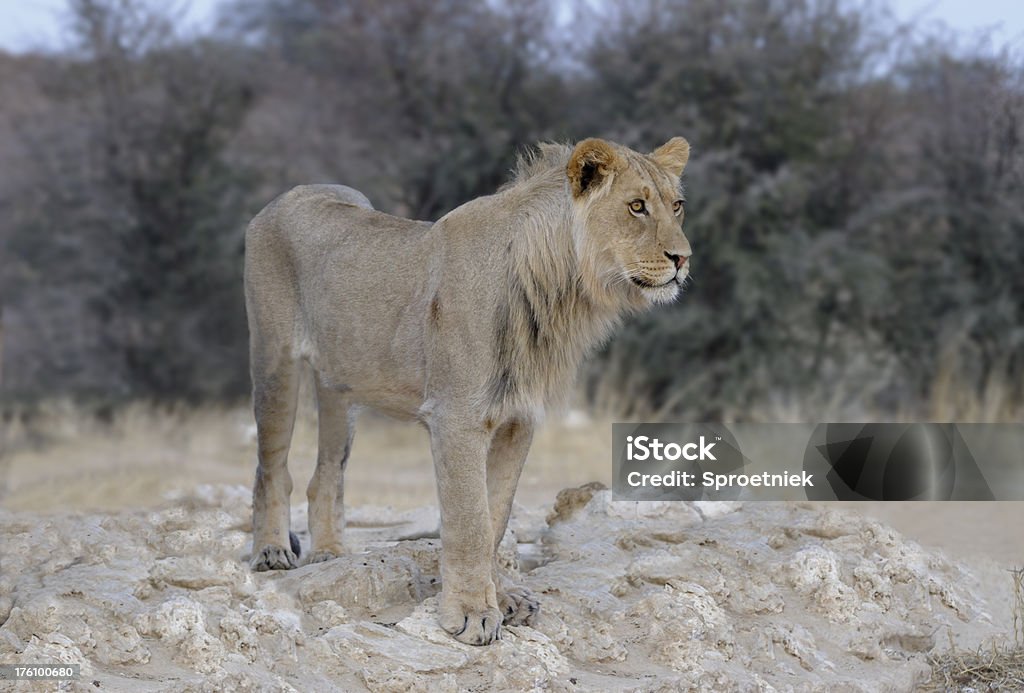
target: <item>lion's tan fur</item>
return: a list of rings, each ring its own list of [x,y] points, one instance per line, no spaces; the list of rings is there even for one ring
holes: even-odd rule
[[[464,642],[488,643],[495,637],[502,618],[523,623],[534,613],[532,597],[502,584],[493,567],[493,552],[504,531],[518,477],[541,409],[567,392],[580,360],[626,313],[675,298],[686,274],[689,245],[680,229],[678,180],[690,152],[684,140],[677,137],[648,156],[602,140],[587,140],[575,146],[542,145],[536,155],[522,160],[512,181],[495,194],[465,203],[432,225],[393,217],[373,210],[361,193],[342,186],[302,186],[280,196],[254,219],[247,233],[245,270],[259,458],[254,500],[254,569],[294,567],[296,558],[287,548],[289,475],[286,468],[299,362],[308,361],[316,375],[321,434],[317,469],[308,489],[313,560],[326,560],[341,552],[343,471],[351,441],[354,412],[363,405],[420,421],[430,429],[442,517],[442,625]],[[630,201],[643,207],[643,213],[629,211]]]

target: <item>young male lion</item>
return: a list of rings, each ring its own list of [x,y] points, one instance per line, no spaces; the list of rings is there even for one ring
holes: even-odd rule
[[[465,203],[432,225],[375,212],[365,196],[345,186],[300,186],[278,197],[253,219],[246,234],[245,284],[258,441],[258,463],[253,502],[254,535],[251,565],[254,570],[295,568],[297,543],[289,543],[289,496],[293,486],[286,463],[295,416],[298,366],[305,360],[314,370],[319,414],[319,448],[316,469],[308,488],[311,562],[330,560],[343,552],[343,472],[351,447],[355,411],[363,405],[422,422],[430,432],[440,505],[442,542],[440,624],[460,642],[482,645],[497,639],[502,623],[529,623],[538,607],[529,591],[508,584],[495,566],[495,550],[505,531],[519,476],[543,405],[566,393],[584,353],[606,337],[624,314],[675,299],[688,273],[689,244],[682,231],[680,176],[689,157],[689,143],[677,136],[647,156],[601,139],[587,139],[574,146],[542,145],[537,156],[521,161],[513,181],[495,194]]]

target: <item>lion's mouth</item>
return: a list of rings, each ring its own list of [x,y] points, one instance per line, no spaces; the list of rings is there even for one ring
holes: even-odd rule
[[[649,282],[634,276],[635,277],[630,277],[631,281],[637,286],[641,288],[652,289],[656,289],[665,287],[677,281],[675,277],[674,277],[663,283],[657,284]]]

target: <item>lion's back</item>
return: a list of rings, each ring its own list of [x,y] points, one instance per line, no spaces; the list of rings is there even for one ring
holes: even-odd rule
[[[272,352],[283,344],[297,345],[302,354],[320,355],[325,361],[337,361],[346,344],[352,352],[380,350],[396,334],[403,307],[408,307],[427,278],[431,223],[412,221],[376,211],[362,193],[341,185],[303,185],[286,192],[270,203],[251,221],[246,233],[245,264],[245,292],[252,349]]]
[[[307,198],[322,196],[334,199],[339,202],[370,210],[375,209],[368,198],[361,192],[348,186],[337,184],[308,184],[295,187],[290,192],[294,197]]]
[[[409,239],[418,240],[429,227],[430,223],[406,220],[377,211],[363,193],[344,185],[315,184],[297,186],[279,196],[265,207],[250,223],[246,235],[246,281],[258,281],[258,276],[278,274],[286,268],[298,273],[292,275],[292,280],[322,270],[322,264],[329,258],[336,270],[358,259],[364,268],[376,261],[385,262],[393,250],[408,245]]]
[[[343,185],[314,184],[297,186],[275,198],[260,211],[249,224],[246,236],[247,257],[273,251],[284,251],[286,246],[302,246],[313,242],[327,229],[344,228],[352,210],[374,210],[368,198],[357,190]]]

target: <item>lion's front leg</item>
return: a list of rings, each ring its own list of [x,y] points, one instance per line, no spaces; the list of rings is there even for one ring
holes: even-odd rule
[[[435,422],[431,427],[431,438],[440,503],[442,550],[441,570],[440,625],[459,641],[474,645],[486,645],[499,637],[502,620],[492,575],[494,544],[488,501],[486,466],[489,435],[481,428],[452,426],[443,422]]]
[[[532,420],[513,419],[500,426],[494,435],[487,458],[487,485],[495,552],[505,534],[515,493],[532,439],[533,431]],[[529,625],[539,610],[539,603],[530,590],[516,584],[500,572],[495,561],[493,571],[493,579],[497,589],[498,600],[504,623],[511,625]]]

